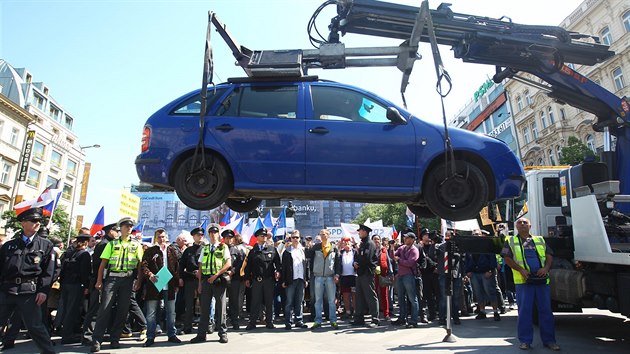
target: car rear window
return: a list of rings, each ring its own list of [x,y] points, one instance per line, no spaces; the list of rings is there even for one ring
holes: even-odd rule
[[[189,98],[175,107],[170,114],[174,115],[199,115],[201,110],[201,98],[198,94]],[[208,112],[217,100],[222,96],[226,89],[222,88],[220,89],[212,89],[208,90],[207,94],[206,103],[207,101],[206,114]]]
[[[295,84],[288,86],[258,86],[238,87],[223,101],[216,114],[218,116],[233,116],[250,117],[273,118],[296,118],[297,106],[298,88]]]

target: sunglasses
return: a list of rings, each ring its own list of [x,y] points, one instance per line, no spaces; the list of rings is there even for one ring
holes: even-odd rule
[[[291,236],[292,239],[298,239],[301,237],[297,236]]]

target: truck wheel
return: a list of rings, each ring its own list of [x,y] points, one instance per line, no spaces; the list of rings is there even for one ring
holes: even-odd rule
[[[251,198],[240,199],[232,198],[226,199],[225,203],[231,210],[242,213],[253,211],[255,209],[260,205],[261,201],[260,199],[249,197]]]
[[[231,175],[227,167],[223,161],[215,156],[206,153],[205,158],[205,167],[201,167],[201,156],[195,158],[191,156],[187,158],[178,166],[174,176],[174,186],[178,197],[185,205],[193,209],[200,210],[209,210],[219,206],[224,202],[231,191],[233,183]]]
[[[455,161],[455,171],[451,176],[447,176],[444,162],[438,164],[426,174],[423,186],[423,193],[424,199],[429,209],[436,215],[444,219],[454,221],[473,219],[477,217],[480,210],[488,203],[489,193],[488,183],[486,178],[479,168],[467,161]]]

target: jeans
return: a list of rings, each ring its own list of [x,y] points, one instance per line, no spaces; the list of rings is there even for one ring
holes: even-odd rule
[[[163,299],[165,308],[164,308],[166,320],[167,337],[172,337],[176,335],[175,318],[175,299],[171,300],[168,300],[168,292],[163,290],[160,293]],[[145,304],[147,312],[146,318],[147,324],[147,339],[154,339],[157,325],[156,314],[161,300],[147,300]]]
[[[539,327],[541,339],[544,344],[549,344],[556,343],[555,334],[554,318],[551,307],[550,286],[546,284],[542,285],[538,285],[516,284],[516,299],[518,306],[518,315],[517,322],[518,338],[521,343],[531,344],[533,340],[533,317],[534,303],[537,307],[539,320]]]
[[[303,309],[304,291],[305,283],[303,279],[296,279],[284,290],[286,291],[285,306],[284,312],[285,316],[285,324],[292,324],[293,316],[294,316],[296,323],[303,323]]]
[[[315,317],[314,322],[320,324],[322,323],[322,313],[323,307],[324,289],[326,292],[326,297],[328,301],[330,323],[337,322],[335,299],[336,299],[336,286],[334,283],[333,277],[314,277],[315,293]]]
[[[416,294],[416,280],[414,274],[409,274],[402,276],[398,277],[397,283],[397,287],[399,296],[399,302],[400,312],[399,319],[406,320],[408,314],[407,311],[407,298],[411,304],[411,317],[410,324],[417,324],[418,322],[419,307],[418,300]]]

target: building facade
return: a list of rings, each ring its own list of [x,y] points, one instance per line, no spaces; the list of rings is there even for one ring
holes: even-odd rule
[[[596,153],[604,151],[604,135],[593,130],[592,125],[597,119],[594,115],[570,106],[556,103],[543,92],[513,80],[508,80],[505,86],[513,112],[523,165],[558,165],[562,149],[566,144],[570,136],[575,136]],[[603,44],[610,45],[610,49],[617,54],[612,58],[594,66],[587,66],[566,64],[571,68],[620,97],[629,96],[628,74],[630,73],[630,3],[626,0],[586,0],[559,25],[568,30],[598,36]],[[528,74],[519,74],[538,83],[538,78]]]
[[[73,205],[79,200],[76,194],[80,192],[80,182],[85,161],[85,155],[78,143],[78,137],[73,131],[74,117],[68,112],[51,95],[51,91],[47,85],[40,81],[35,81],[34,76],[25,68],[15,68],[0,58],[0,93],[9,100],[26,111],[33,119],[20,128],[16,127],[19,137],[13,138],[13,128],[6,133],[10,142],[15,141],[15,146],[22,152],[26,131],[31,130],[35,132],[28,169],[23,172],[24,181],[17,179],[13,192],[13,200],[8,204],[9,209],[16,203],[38,197],[47,186],[58,185],[62,190],[60,203],[72,217]]]

